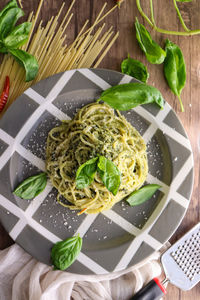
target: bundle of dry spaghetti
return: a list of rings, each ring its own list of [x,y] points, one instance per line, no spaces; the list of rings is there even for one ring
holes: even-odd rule
[[[53,16],[44,27],[42,20],[38,23],[40,13],[44,0],[40,0],[39,6],[35,15],[31,12],[27,20],[32,23],[32,27],[28,42],[22,48],[37,58],[39,65],[39,71],[37,76],[33,82],[25,82],[25,75],[24,71],[14,59],[10,55],[5,55],[0,66],[0,76],[2,79],[0,83],[0,90],[3,89],[3,80],[8,74],[11,83],[9,101],[4,111],[4,112],[13,101],[29,87],[34,83],[39,81],[52,75],[61,72],[71,69],[97,67],[100,63],[117,38],[118,36],[118,31],[115,35],[111,28],[105,32],[103,31],[105,24],[99,26],[96,30],[96,25],[98,24],[117,7],[115,6],[109,11],[105,12],[106,2],[103,6],[92,26],[87,30],[88,19],[85,23],[75,39],[70,45],[66,45],[66,30],[73,16],[72,9],[76,0],[72,0],[71,4],[67,10],[67,11],[61,23],[59,19],[65,7],[65,3],[62,4],[57,16]]]

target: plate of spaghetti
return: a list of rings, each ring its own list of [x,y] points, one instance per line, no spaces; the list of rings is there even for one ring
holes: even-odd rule
[[[145,142],[137,130],[117,111],[117,115],[115,115],[114,109],[103,103],[90,103],[79,110],[72,120],[64,121],[61,125],[54,128],[49,132],[47,140],[46,163],[47,172],[53,185],[58,191],[57,199],[60,204],[72,210],[84,210],[85,213],[97,213],[112,208],[114,204],[126,197],[133,191],[141,187],[145,181],[148,171],[146,148]],[[77,189],[75,180],[76,174],[76,169],[90,159],[98,156],[96,155],[101,155],[112,161],[119,169],[122,178],[119,190],[115,196],[105,187],[97,175],[94,181],[84,189]],[[73,204],[68,205],[59,200],[62,196]]]
[[[127,111],[116,111],[105,103],[97,102],[102,91],[112,86],[137,81],[131,77],[114,71],[102,69],[76,69],[57,74],[41,81],[25,91],[10,107],[0,121],[0,195],[1,201],[0,220],[12,238],[35,258],[51,266],[50,252],[54,243],[77,234],[83,238],[83,247],[77,259],[66,271],[78,274],[105,274],[119,271],[132,267],[160,248],[168,240],[179,225],[188,207],[193,185],[193,157],[190,143],[182,125],[172,108],[165,102],[163,111],[153,104],[139,106]],[[121,175],[112,178],[119,187],[117,192],[109,190],[102,181],[101,173],[94,172],[91,182],[84,188],[77,187],[76,180],[77,172],[85,163],[92,162],[89,168],[93,168],[102,156],[111,169]],[[43,192],[31,200],[25,200],[14,195],[13,191],[19,183],[29,177],[46,171],[48,178],[47,185]],[[131,207],[126,201],[126,197],[144,185],[153,183],[161,186],[149,200],[139,205]]]

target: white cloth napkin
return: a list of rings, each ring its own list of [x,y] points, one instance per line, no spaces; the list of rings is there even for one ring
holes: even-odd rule
[[[88,276],[73,274],[61,271],[53,271],[52,268],[34,259],[19,246],[15,244],[4,250],[0,251],[0,299],[3,300],[127,300],[144,285],[154,277],[159,276],[162,271],[161,265],[159,261],[160,252],[156,252],[141,263],[135,266],[121,272],[108,274],[109,275],[96,275]]]

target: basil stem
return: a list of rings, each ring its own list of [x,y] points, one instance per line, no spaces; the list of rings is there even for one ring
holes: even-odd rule
[[[176,0],[176,2],[192,2],[194,0]]]
[[[179,0],[173,0],[174,6],[177,13],[179,19],[183,28],[186,32],[189,32],[190,31],[187,27],[183,19],[179,9],[177,5],[177,1]],[[185,1],[185,0],[182,1],[179,2],[185,2]],[[186,0],[187,2],[189,1]]]
[[[155,25],[155,20],[153,19],[150,20],[148,16],[145,13],[141,6],[140,0],[136,0],[136,5],[138,10],[141,15],[155,31],[156,31],[163,34],[183,36],[188,36],[200,34],[200,29],[194,30],[189,30],[186,26],[180,13],[177,8],[176,1],[177,1],[179,0],[173,0],[174,5],[181,23],[185,31],[180,31],[168,30],[160,28]],[[191,2],[188,0],[182,0],[185,2]],[[151,9],[152,11],[152,5],[150,5]],[[151,0],[151,4],[153,1]],[[151,15],[152,17],[152,13],[151,11]],[[183,2],[181,1],[179,1],[179,2]]]
[[[182,89],[184,88],[186,80],[186,70],[184,58],[180,48],[178,46],[167,39],[165,48],[167,56],[164,62],[164,73],[168,84],[173,93],[178,97],[181,107],[182,113],[184,110],[184,108],[180,97]]]
[[[119,187],[121,183],[121,174],[119,170],[115,164],[114,163],[103,156],[100,156],[99,159],[97,167],[98,167],[98,172],[102,181],[106,187],[114,196],[117,194]]]
[[[14,190],[13,194],[14,194],[19,197],[27,200],[32,199],[42,192],[45,188],[47,183],[47,177],[46,173],[40,173],[40,174],[33,176],[30,177],[26,179]]]
[[[94,179],[95,174],[97,170],[97,164],[98,156],[87,161],[79,167],[76,173],[76,185],[77,189],[82,189],[86,187],[91,184]]]
[[[150,199],[154,194],[161,186],[156,184],[148,184],[137,190],[131,193],[127,199],[126,200],[131,206],[135,206],[143,203]]]
[[[137,17],[136,20],[135,24],[136,32],[136,37],[141,48],[145,54],[146,57],[149,62],[153,64],[159,64],[163,63],[164,60],[166,55],[165,51],[153,40],[150,34],[144,26],[138,22]]]
[[[82,238],[78,235],[56,243],[53,247],[51,251],[51,258],[55,269],[64,270],[68,268],[76,259],[82,247]]]
[[[115,109],[122,110],[120,111],[128,110],[142,104],[156,103],[159,107],[163,108],[164,106],[164,100],[160,92],[154,87],[141,83],[126,83],[128,84],[123,84],[111,87],[103,92],[98,100],[98,101],[101,100],[105,102],[113,108]]]
[[[122,61],[121,65],[121,69],[122,73],[129,75],[145,83],[146,83],[149,77],[149,74],[146,67],[143,63],[138,60],[133,59],[129,57],[128,58]]]

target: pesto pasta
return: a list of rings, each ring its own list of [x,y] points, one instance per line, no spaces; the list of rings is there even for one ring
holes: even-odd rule
[[[57,199],[61,205],[73,210],[80,210],[79,214],[83,212],[89,214],[98,212],[109,209],[117,202],[121,200],[135,190],[139,189],[143,184],[146,178],[148,171],[146,148],[145,142],[139,133],[120,113],[104,103],[92,103],[85,106],[79,110],[72,120],[63,121],[61,125],[52,129],[48,134],[46,156],[46,168],[52,184],[58,191]],[[83,189],[77,189],[75,180],[77,168],[88,160],[99,155],[101,155],[112,161],[118,168],[121,173],[121,183],[116,196],[109,192],[103,184],[98,174],[95,175],[94,180],[91,184]]]

